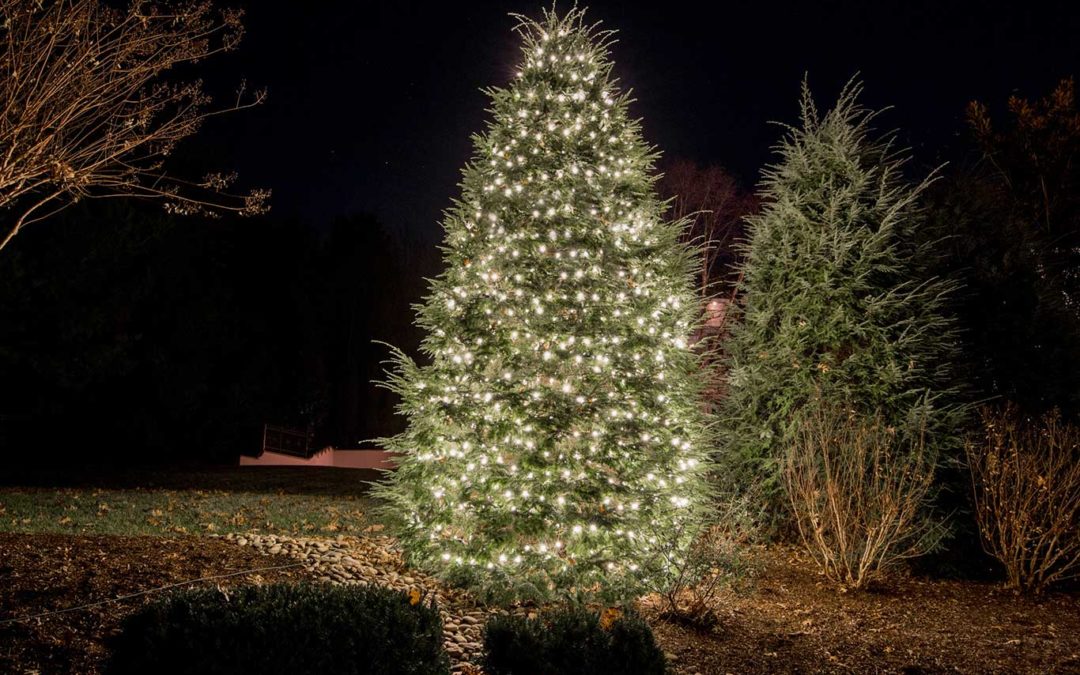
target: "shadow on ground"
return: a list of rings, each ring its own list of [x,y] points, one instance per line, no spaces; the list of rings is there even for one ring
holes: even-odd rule
[[[17,469],[0,473],[0,486],[13,487],[128,489],[197,490],[242,493],[252,492],[257,493],[332,496],[357,496],[359,486],[363,486],[360,491],[365,493],[368,483],[379,479],[380,471],[365,469],[346,469],[326,467],[248,467],[222,466],[193,468],[114,468],[98,467]]]

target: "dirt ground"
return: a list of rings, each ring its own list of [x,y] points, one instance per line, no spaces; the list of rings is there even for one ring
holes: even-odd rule
[[[662,621],[651,622],[658,640],[667,652],[675,656],[674,668],[680,673],[975,673],[1080,673],[1080,595],[1059,593],[1033,599],[1016,595],[999,584],[964,581],[932,580],[899,576],[880,583],[873,591],[842,593],[823,579],[797,549],[775,546],[762,554],[758,576],[742,590],[724,590],[719,599],[721,623],[709,633]]]
[[[210,537],[88,536],[0,533],[0,673],[97,673],[107,655],[106,639],[117,630],[121,619],[148,599],[143,596],[28,621],[2,623],[7,619],[77,606],[193,579],[279,565],[290,565],[296,561],[283,557],[262,555],[250,549]],[[212,582],[223,586],[300,579],[301,567],[243,575]]]
[[[896,577],[870,593],[841,593],[825,583],[795,549],[776,547],[763,552],[756,577],[739,588],[724,590],[719,599],[721,621],[713,631],[702,631],[657,619],[651,621],[659,642],[673,659],[673,669],[679,674],[770,673],[1080,673],[1080,595],[1055,593],[1039,599],[1018,597],[995,584]],[[209,537],[146,537],[0,534],[0,620],[102,600],[185,580],[293,562]],[[121,618],[146,600],[146,596],[18,623],[0,623],[0,673],[97,673],[107,654],[106,638],[115,632]],[[302,568],[238,576],[217,582],[224,585],[303,578]]]

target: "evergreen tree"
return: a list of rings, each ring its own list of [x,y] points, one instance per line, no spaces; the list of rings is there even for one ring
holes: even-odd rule
[[[954,325],[942,310],[953,285],[933,278],[925,271],[932,252],[913,235],[924,219],[918,202],[930,179],[912,186],[902,176],[906,153],[895,150],[891,137],[875,138],[870,125],[877,115],[858,105],[859,84],[851,83],[844,89],[835,108],[821,116],[804,84],[800,127],[788,127],[777,149],[780,160],[763,174],[761,214],[749,218],[742,270],[740,318],[725,345],[729,393],[721,412],[721,457],[727,477],[762,490],[773,506],[778,506],[778,469],[805,405],[819,393],[824,400],[849,401],[862,406],[864,414],[881,414],[886,423],[906,434],[919,433],[924,425],[930,450],[936,453],[954,453],[964,409],[956,403],[952,371],[956,340]]]
[[[700,405],[700,362],[687,343],[700,312],[693,290],[694,254],[679,242],[681,223],[665,222],[654,189],[654,151],[642,141],[639,124],[628,117],[628,96],[617,92],[606,47],[611,33],[583,24],[583,12],[575,10],[562,17],[546,12],[541,22],[522,20],[523,60],[511,85],[490,91],[493,120],[475,140],[475,158],[463,171],[462,196],[444,218],[446,271],[433,281],[417,322],[427,333],[421,348],[431,363],[419,366],[399,351],[389,385],[402,396],[408,430],[382,442],[401,455],[398,467],[377,490],[390,514],[401,519],[396,531],[410,561],[494,599],[543,598],[562,593],[617,598],[667,578],[708,506],[709,441]]]
[[[1014,96],[1009,99],[1007,119],[992,118],[986,105],[976,102],[969,104],[967,117],[978,152],[971,163],[956,168],[929,193],[930,229],[926,236],[946,240],[939,265],[940,273],[958,276],[964,285],[953,305],[964,332],[969,378],[981,398],[1001,397],[1018,405],[1025,414],[1039,415],[1058,407],[1066,417],[1080,417],[1080,117],[1073,80],[1065,79],[1046,97],[1031,100]]]

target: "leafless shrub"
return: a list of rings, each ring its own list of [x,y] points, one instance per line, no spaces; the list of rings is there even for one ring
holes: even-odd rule
[[[886,425],[879,414],[865,417],[850,407],[817,400],[809,405],[783,465],[783,479],[801,541],[828,579],[849,588],[862,589],[895,563],[929,552],[941,538],[942,526],[926,514],[932,497],[936,460],[927,448],[922,430],[909,439]]]
[[[975,494],[976,515],[984,549],[1004,564],[1009,588],[1040,593],[1053,583],[1080,575],[1080,427],[1062,422],[1059,412],[1049,413],[1040,420],[1024,419],[1013,405],[995,409],[984,409],[982,416],[984,431],[981,438],[967,442],[966,451]]]
[[[747,549],[757,541],[762,519],[760,511],[763,502],[759,496],[748,493],[718,495],[712,515],[708,522],[696,523],[692,546],[685,553],[673,550],[665,551],[667,566],[674,571],[674,579],[665,587],[656,589],[660,600],[660,616],[666,619],[701,629],[711,629],[720,620],[717,612],[720,590],[752,573],[753,565]]]
[[[134,0],[122,11],[97,0],[0,0],[0,210],[12,213],[11,224],[0,235],[0,250],[23,228],[85,197],[137,196],[163,199],[167,210],[181,213],[231,211],[247,214],[264,212],[269,193],[263,189],[244,194],[227,193],[235,175],[214,173],[201,180],[187,181],[169,176],[162,164],[180,141],[196,133],[207,118],[261,104],[266,92],[247,93],[242,85],[232,103],[213,109],[200,81],[164,81],[167,72],[235,48],[243,33],[240,11],[215,11],[208,0]]]

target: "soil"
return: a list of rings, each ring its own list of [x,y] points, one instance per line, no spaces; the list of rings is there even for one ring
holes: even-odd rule
[[[665,621],[651,620],[658,642],[673,658],[678,673],[904,673],[909,675],[939,673],[1080,673],[1080,594],[1052,593],[1038,598],[1019,596],[995,583],[915,578],[903,575],[885,579],[870,591],[845,593],[825,581],[797,549],[774,546],[760,556],[757,577],[745,583],[745,590],[725,589],[716,600],[721,621],[709,632]]]
[[[715,598],[721,621],[710,631],[658,619],[658,610],[645,609],[661,646],[672,658],[673,671],[680,674],[769,673],[1080,673],[1080,595],[1060,593],[1034,598],[1017,596],[993,583],[933,580],[900,576],[884,580],[873,591],[843,593],[824,581],[795,548],[773,547],[760,553],[757,574],[738,586],[724,590]],[[293,559],[268,555],[217,538],[197,537],[186,538],[0,534],[0,620],[75,606],[197,578],[290,563]],[[123,617],[149,599],[140,597],[27,621],[0,624],[0,673],[98,673],[107,655],[107,642]],[[301,568],[242,575],[208,583],[226,585],[302,579],[307,573]]]
[[[281,556],[269,556],[210,537],[168,537],[82,536],[42,534],[0,534],[0,673],[99,673],[108,652],[106,640],[118,630],[121,619],[150,599],[147,595],[32,620],[4,623],[7,619],[83,605],[180,582],[252,569],[295,564],[294,560]],[[244,583],[264,583],[301,578],[304,569],[296,567],[283,570],[258,572],[207,582],[227,586]]]

